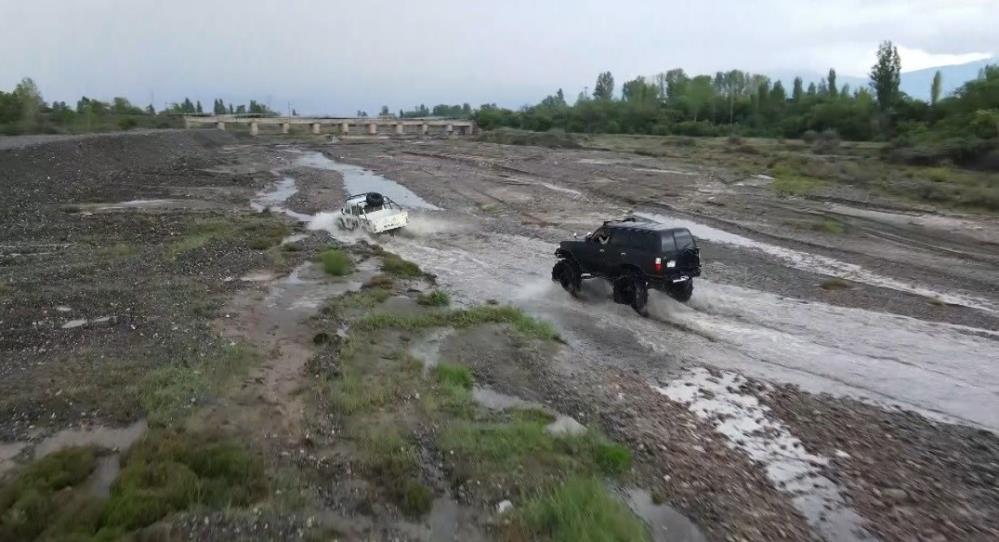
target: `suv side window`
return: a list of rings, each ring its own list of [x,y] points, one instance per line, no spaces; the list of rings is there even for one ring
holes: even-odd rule
[[[678,231],[674,234],[676,241],[676,245],[678,250],[684,250],[690,248],[695,248],[695,244],[692,236],[689,232],[685,230]]]
[[[673,235],[670,231],[665,233],[661,234],[661,242],[662,246],[661,249],[663,253],[672,253],[677,250]]]

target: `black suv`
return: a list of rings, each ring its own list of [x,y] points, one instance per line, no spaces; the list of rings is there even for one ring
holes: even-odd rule
[[[606,222],[583,240],[563,241],[555,253],[559,259],[552,271],[552,280],[560,283],[564,289],[575,296],[579,290],[583,279],[601,277],[612,282],[615,302],[630,305],[644,316],[649,287],[660,290],[680,301],[688,301],[693,291],[693,278],[700,275],[699,249],[693,236],[687,228],[672,228],[660,223],[629,218],[623,220]]]

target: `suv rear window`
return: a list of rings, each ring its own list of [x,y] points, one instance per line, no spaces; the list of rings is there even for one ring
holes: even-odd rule
[[[695,248],[695,243],[693,238],[689,231],[681,230],[674,233],[676,244],[677,250],[684,250],[690,248]]]

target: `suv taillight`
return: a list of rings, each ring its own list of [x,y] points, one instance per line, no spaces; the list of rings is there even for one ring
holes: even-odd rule
[[[656,258],[655,259],[655,270],[657,274],[663,273],[662,272],[663,265],[662,263],[662,259],[658,257]]]

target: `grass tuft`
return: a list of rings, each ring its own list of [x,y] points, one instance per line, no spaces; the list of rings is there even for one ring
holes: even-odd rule
[[[320,258],[325,272],[331,275],[338,276],[344,276],[348,274],[352,271],[353,265],[348,255],[339,249],[331,248],[321,253]]]
[[[422,293],[417,296],[417,303],[421,305],[442,307],[450,305],[451,301],[450,295],[446,292],[439,290],[435,290],[428,293]]]
[[[420,277],[424,274],[417,264],[404,259],[398,255],[383,251],[382,254],[382,261],[381,270],[388,274],[403,278],[416,278]]]
[[[649,540],[649,533],[640,519],[633,514],[625,504],[614,498],[598,479],[591,478],[572,478],[553,491],[530,500],[516,514],[515,528],[522,533],[517,538],[549,540],[559,542],[634,541]]]
[[[413,315],[391,314],[379,314],[369,315],[359,320],[354,326],[361,330],[372,331],[391,327],[408,330],[413,330],[437,327],[465,328],[486,323],[508,323],[516,330],[526,336],[546,340],[560,340],[560,336],[551,323],[531,317],[518,308],[510,306],[479,306],[473,308]]]
[[[446,363],[439,363],[435,368],[435,373],[437,382],[446,386],[455,386],[468,390],[472,388],[473,384],[473,377],[470,369],[464,366]]]

